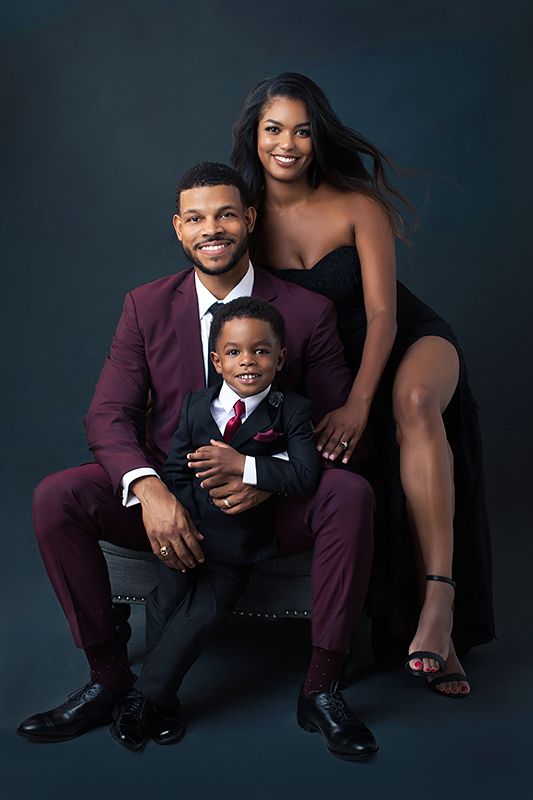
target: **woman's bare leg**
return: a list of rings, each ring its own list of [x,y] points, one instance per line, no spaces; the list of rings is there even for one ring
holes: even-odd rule
[[[452,344],[439,337],[430,336],[420,339],[409,348],[398,368],[393,389],[393,406],[398,427],[401,478],[425,572],[452,578],[454,493],[452,456],[446,436],[442,415],[453,395],[459,378],[459,358]],[[453,588],[446,583],[429,581],[425,585],[424,600],[417,631],[408,651],[429,650],[441,654],[448,662],[447,672],[463,672],[450,639],[453,622]],[[440,683],[439,690],[445,693],[469,691],[468,681]],[[429,675],[440,668],[437,662],[431,659],[423,659],[422,667]],[[420,669],[420,665],[414,661],[410,663],[413,669]]]

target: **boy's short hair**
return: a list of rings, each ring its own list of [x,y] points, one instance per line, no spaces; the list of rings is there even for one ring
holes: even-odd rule
[[[210,337],[212,349],[216,350],[224,324],[234,319],[256,319],[269,323],[281,347],[284,347],[285,333],[285,324],[282,316],[272,305],[256,297],[241,297],[229,302],[215,312],[212,323]]]

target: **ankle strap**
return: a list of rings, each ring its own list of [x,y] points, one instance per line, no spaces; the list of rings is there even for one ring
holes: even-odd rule
[[[426,580],[429,580],[442,582],[446,583],[450,585],[455,589],[456,585],[455,581],[452,579],[444,576],[436,575],[426,575]]]

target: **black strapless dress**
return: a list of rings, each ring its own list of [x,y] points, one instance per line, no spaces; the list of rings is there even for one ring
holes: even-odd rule
[[[374,621],[374,643],[377,657],[384,662],[404,654],[416,628],[419,607],[413,549],[405,512],[405,497],[400,483],[399,456],[392,406],[392,385],[399,363],[409,346],[426,335],[439,336],[451,342],[459,353],[460,375],[457,389],[443,417],[454,460],[455,504],[454,531],[454,576],[456,585],[453,639],[459,652],[494,638],[492,599],[491,554],[484,488],[481,445],[476,403],[470,391],[465,361],[454,333],[449,325],[398,281],[397,286],[397,336],[373,402],[369,419],[370,433],[374,444],[368,466],[367,476],[374,486],[377,502],[374,568],[366,606]],[[332,299],[337,311],[339,333],[344,346],[347,360],[355,375],[360,364],[366,333],[366,320],[359,258],[355,247],[343,246],[329,253],[311,269],[275,270],[275,275]]]

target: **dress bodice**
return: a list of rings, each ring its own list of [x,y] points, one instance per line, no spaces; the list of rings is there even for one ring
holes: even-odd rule
[[[333,302],[337,312],[339,332],[345,348],[347,359],[351,366],[356,368],[359,362],[366,331],[366,323],[360,263],[356,248],[351,246],[342,246],[331,251],[322,258],[310,269],[293,268],[272,270],[276,276],[297,284],[309,290],[317,292],[325,296]]]
[[[299,284],[306,288],[328,297],[338,307],[351,300],[353,301],[361,290],[361,274],[359,257],[356,248],[352,246],[342,246],[331,251],[321,258],[313,267],[308,269],[292,268],[274,270],[277,276]]]
[[[339,333],[344,345],[347,359],[351,367],[356,370],[359,366],[366,333],[366,318],[360,262],[356,247],[345,245],[337,248],[329,252],[310,269],[302,269],[294,268],[273,270],[277,277],[290,281],[328,297],[334,304],[337,312]],[[436,313],[406,288],[401,282],[397,282],[397,311],[398,339],[411,339],[419,326],[440,319]]]

